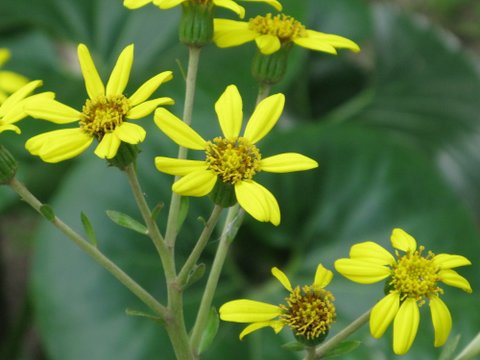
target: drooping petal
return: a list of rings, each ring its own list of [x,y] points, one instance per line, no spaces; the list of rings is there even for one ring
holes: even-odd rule
[[[378,302],[372,309],[370,316],[370,330],[372,337],[376,338],[380,338],[384,333],[397,314],[400,304],[400,298],[399,293],[395,292],[391,292]]]
[[[225,8],[230,10],[236,13],[242,19],[244,18],[245,14],[245,9],[234,1],[230,0],[213,0],[214,5],[216,6]]]
[[[100,142],[97,146],[94,152],[98,157],[105,159],[111,159],[116,155],[121,142],[120,138],[113,132],[105,134]]]
[[[444,254],[446,253],[442,254],[439,254],[435,256],[434,255],[433,261],[436,265],[440,267],[440,269],[449,269],[462,266],[471,265],[471,262],[466,257],[459,255]]]
[[[137,144],[141,142],[145,139],[146,132],[141,126],[127,122],[123,122],[121,125],[117,126],[114,132],[115,134],[120,140],[130,144]]]
[[[328,44],[337,49],[348,49],[354,52],[360,52],[360,47],[356,43],[351,40],[341,36],[333,34],[329,34],[307,29],[306,32],[307,38],[315,40],[318,43],[323,43]]]
[[[184,176],[192,172],[202,170],[207,171],[207,165],[205,161],[189,160],[183,160],[175,158],[162,157],[158,156],[160,157],[155,157],[155,165],[158,170],[164,173],[177,176]]]
[[[435,335],[434,346],[437,347],[444,345],[447,340],[451,330],[452,324],[452,320],[451,315],[447,306],[439,297],[435,295],[430,298],[429,304]]]
[[[103,83],[99,75],[88,49],[84,44],[80,44],[77,49],[78,57],[81,69],[83,75],[88,96],[92,99],[105,94],[105,88]]]
[[[261,2],[266,3],[272,6],[278,11],[282,11],[282,5],[276,0],[244,0],[242,1],[249,2]]]
[[[273,194],[267,189],[259,184],[257,184],[263,188],[264,195],[268,204],[270,211],[270,216],[268,221],[270,221],[273,225],[277,226],[280,224],[281,216],[279,206],[277,201]]]
[[[225,138],[229,139],[238,137],[241,129],[243,118],[243,110],[242,99],[236,86],[234,85],[229,85],[220,97],[215,104],[215,108],[221,128]]]
[[[177,144],[193,150],[203,150],[206,146],[206,141],[197,133],[181,120],[164,108],[159,108],[155,111],[154,120],[156,125],[169,137]]]
[[[467,279],[460,275],[455,271],[450,269],[446,269],[438,272],[438,276],[441,281],[450,286],[456,287],[459,288],[468,293],[472,293],[472,289]]]
[[[242,323],[246,323],[271,320],[281,314],[281,309],[277,306],[263,302],[245,299],[240,299],[227,302],[220,307],[219,312],[220,319],[226,321]]]
[[[420,318],[418,305],[415,299],[411,298],[407,298],[401,305],[394,320],[393,341],[393,351],[398,355],[403,355],[409,350],[415,338],[418,328]]]
[[[42,81],[38,80],[30,82],[19,89],[12,94],[1,104],[0,109],[0,118],[10,111],[10,109],[27,96],[31,93],[38,87],[42,85]]]
[[[326,287],[331,281],[333,277],[333,272],[327,269],[321,264],[320,263],[317,267],[313,285],[317,289],[322,289]]]
[[[302,171],[312,169],[318,167],[318,163],[314,160],[308,157],[301,154],[295,153],[284,153],[280,154],[261,159],[261,170],[274,173],[285,173],[298,171]]]
[[[199,197],[204,196],[210,193],[214,186],[217,180],[217,176],[211,171],[203,169],[197,171],[189,173],[173,184],[172,189],[175,193],[186,196],[192,196]]]
[[[128,8],[131,9],[136,9],[144,6],[153,1],[151,0],[124,0],[124,1],[123,5]]]
[[[350,258],[364,261],[374,263],[380,265],[391,265],[395,263],[395,258],[385,249],[381,246],[371,241],[367,241],[365,242],[359,243],[352,246],[349,254]]]
[[[415,239],[410,235],[403,230],[399,228],[395,228],[392,232],[391,237],[391,243],[393,247],[399,250],[406,252],[412,252],[416,250],[417,245]]]
[[[271,269],[272,276],[273,275],[284,287],[284,288],[291,292],[293,291],[291,284],[288,278],[285,273],[276,267],[275,267]]]
[[[151,78],[143,84],[129,97],[129,101],[132,106],[135,106],[141,103],[147,99],[164,83],[172,79],[173,75],[172,71],[164,71]]]
[[[0,89],[4,91],[9,93],[13,93],[29,82],[27,78],[21,75],[11,71],[2,70],[4,71],[0,71]]]
[[[317,39],[310,37],[297,37],[292,40],[296,45],[297,45],[308,49],[327,53],[335,55],[337,54],[336,48],[331,45],[322,41],[318,41]]]
[[[45,133],[32,137],[26,142],[25,147],[31,154],[40,156],[43,161],[51,163],[55,163],[72,158],[80,154],[90,145],[94,138],[86,134],[80,128],[75,128],[73,129],[65,129],[57,130]]]
[[[241,45],[247,42],[254,40],[257,35],[257,33],[249,29],[249,26],[247,22],[224,19],[214,19],[214,31],[213,40],[218,47],[223,48],[231,47]]]
[[[254,144],[260,140],[274,127],[283,111],[285,99],[283,94],[279,93],[268,97],[261,101],[256,107],[246,126],[244,136]]]
[[[170,9],[188,0],[153,0],[153,3],[157,6],[162,9]]]
[[[281,48],[281,43],[278,37],[274,35],[266,34],[255,37],[255,41],[257,46],[261,53],[265,55],[269,55],[277,51]]]
[[[387,267],[378,264],[357,259],[353,259],[343,258],[335,261],[334,265],[336,270],[344,276],[349,279],[355,282],[363,284],[369,284],[377,282],[382,280],[386,278],[391,274],[391,270]]]
[[[106,96],[115,95],[119,95],[123,94],[128,82],[133,62],[134,54],[134,46],[135,45],[131,44],[125,47],[119,56],[112,72],[108,81],[106,88]]]
[[[5,123],[14,123],[26,117],[27,113],[25,112],[25,108],[29,102],[34,101],[41,101],[55,98],[53,92],[45,92],[34,95],[30,96],[20,101],[13,106],[11,106],[1,120]]]
[[[284,321],[278,320],[270,320],[272,321],[268,321],[256,322],[249,325],[241,332],[239,336],[240,340],[243,340],[244,337],[252,332],[265,327],[272,327],[274,331],[278,334],[283,328],[285,325]]]
[[[0,120],[0,133],[2,133],[4,131],[13,131],[17,133],[18,134],[22,133],[21,132],[20,128],[12,124],[2,124]]]
[[[159,106],[168,105],[172,105],[175,103],[174,100],[168,97],[163,97],[161,98],[153,99],[142,103],[130,109],[126,117],[129,119],[139,119],[149,115]]]
[[[235,192],[237,200],[241,207],[248,213],[257,220],[263,222],[271,221],[273,225],[278,225],[280,220],[280,212],[278,206],[278,204],[272,194],[263,186],[253,181],[242,181],[235,184]]]
[[[24,109],[27,114],[35,118],[40,119],[46,120],[54,123],[61,124],[71,123],[80,120],[81,114],[78,110],[52,99],[45,99],[41,98],[26,102]]]

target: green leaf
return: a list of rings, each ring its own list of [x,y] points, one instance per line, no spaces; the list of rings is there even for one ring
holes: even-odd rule
[[[353,351],[361,344],[361,341],[349,340],[340,343],[334,348],[327,352],[323,358],[327,359],[328,358],[332,358],[344,355]]]
[[[48,221],[53,221],[55,218],[55,213],[53,209],[50,205],[45,204],[40,207],[40,212],[44,218],[45,217]]]
[[[209,313],[208,319],[200,341],[199,348],[199,354],[203,353],[209,348],[216,336],[218,331],[220,319],[216,310],[213,306]]]
[[[147,313],[143,312],[138,310],[132,309],[127,308],[125,311],[126,315],[131,316],[133,316],[145,318],[159,322],[163,322],[163,320],[157,316]]]
[[[115,223],[121,226],[137,232],[144,235],[148,235],[148,230],[146,226],[140,223],[126,214],[113,210],[107,210],[106,213],[109,218]]]
[[[199,264],[194,266],[194,267],[190,272],[187,279],[185,286],[186,289],[201,279],[204,275],[206,270],[206,266],[203,262]]]
[[[180,199],[180,208],[177,221],[177,232],[179,232],[184,222],[187,217],[189,210],[189,206],[190,200],[189,202],[189,197],[183,196]]]
[[[86,234],[92,245],[97,246],[97,239],[92,225],[86,214],[83,212],[81,212],[81,221],[84,228]]]
[[[155,221],[163,208],[164,208],[164,204],[165,203],[161,202],[154,207],[151,213],[151,219]]]

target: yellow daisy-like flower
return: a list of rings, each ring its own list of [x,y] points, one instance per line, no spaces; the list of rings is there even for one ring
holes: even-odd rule
[[[336,49],[348,49],[356,52],[360,51],[359,45],[344,37],[332,34],[328,34],[307,29],[304,25],[292,17],[284,14],[273,15],[268,14],[264,16],[259,16],[252,18],[247,22],[224,19],[214,19],[214,35],[213,40],[218,47],[223,48],[241,45],[247,42],[255,40],[257,46],[262,54],[268,55],[280,50],[282,46],[288,46],[292,43],[309,49],[333,54],[337,53]]]
[[[4,102],[8,96],[20,88],[28,83],[27,78],[17,73],[10,71],[2,70],[0,73],[0,104]],[[2,67],[9,59],[11,55],[9,50],[5,48],[0,48],[0,67]]]
[[[232,0],[124,0],[124,6],[130,9],[134,9],[142,7],[150,3],[152,3],[157,6],[161,9],[169,9],[179,5],[186,2],[190,2],[194,3],[205,4],[213,3],[213,5],[231,10],[243,18],[245,14],[245,9]],[[246,2],[261,2],[266,3],[274,7],[278,11],[282,11],[282,5],[276,0],[240,0]]]
[[[43,161],[53,163],[73,158],[83,152],[96,138],[99,142],[94,153],[101,158],[111,159],[116,155],[121,142],[132,144],[138,144],[144,140],[146,133],[143,128],[126,120],[134,120],[142,118],[153,112],[158,106],[173,104],[172,98],[163,97],[146,101],[161,84],[172,79],[172,71],[163,72],[151,78],[141,86],[128,98],[123,94],[128,82],[133,61],[134,51],[133,45],[127,46],[120,55],[105,87],[96,69],[88,49],[84,44],[79,44],[78,49],[78,58],[85,82],[87,92],[89,97],[80,111],[54,100],[30,101],[25,107],[25,111],[33,117],[59,124],[78,122],[78,127],[47,132],[30,138],[25,145],[28,151],[34,155],[38,155]]]
[[[451,286],[457,287],[469,293],[472,292],[469,282],[451,268],[472,264],[468,259],[460,255],[442,254],[435,255],[431,252],[424,254],[424,246],[417,247],[417,243],[413,237],[401,229],[395,228],[391,236],[391,244],[396,249],[395,257],[382,247],[374,242],[369,241],[353,245],[350,251],[350,258],[337,260],[334,265],[337,271],[352,281],[364,284],[374,283],[388,278],[386,285],[386,296],[373,307],[370,317],[370,330],[373,337],[380,338],[393,320],[393,349],[395,353],[401,355],[406,353],[410,348],[415,338],[419,323],[419,309],[428,299],[435,335],[434,346],[439,347],[445,343],[450,333],[452,322],[450,313],[446,305],[439,297],[444,291],[438,285],[439,281]]]
[[[257,301],[244,299],[231,301],[224,304],[219,308],[220,320],[241,323],[251,323],[240,334],[240,339],[252,332],[265,327],[272,327],[277,334],[286,326],[290,327],[299,341],[313,343],[317,340],[324,340],[331,326],[336,320],[336,310],[333,304],[334,298],[330,291],[324,289],[331,281],[334,274],[320,264],[317,268],[314,281],[312,285],[292,287],[288,278],[282,271],[275,267],[270,271],[290,293],[285,299],[286,303],[279,306]]]
[[[179,145],[194,150],[205,150],[206,156],[204,161],[174,159],[166,157],[155,157],[155,163],[158,170],[173,175],[183,177],[172,185],[172,190],[180,195],[201,197],[210,193],[218,181],[233,187],[236,198],[241,207],[256,219],[265,222],[269,221],[276,225],[280,224],[280,211],[277,201],[270,191],[251,179],[260,171],[279,173],[307,170],[318,166],[317,162],[303,155],[296,153],[285,153],[263,158],[255,144],[261,140],[274,126],[282,113],[285,99],[283,94],[276,94],[268,97],[257,105],[246,126],[243,136],[239,136],[243,118],[242,99],[236,86],[230,84],[215,104],[215,108],[223,135],[210,141],[205,140],[181,120],[163,108],[157,109],[154,119],[158,127],[168,136]]]
[[[35,95],[29,96],[36,88],[42,85],[42,81],[36,80],[26,84],[9,96],[4,101],[0,106],[0,133],[8,130],[16,132],[18,134],[22,131],[14,124],[27,116],[27,114],[24,109],[26,104],[31,101],[41,100],[42,101],[52,99],[54,98],[54,93],[50,92],[39,93]]]

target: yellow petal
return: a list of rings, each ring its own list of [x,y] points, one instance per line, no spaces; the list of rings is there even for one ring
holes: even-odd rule
[[[255,37],[255,41],[257,46],[262,54],[267,55],[269,55],[277,51],[281,48],[281,43],[278,37],[274,35],[266,34],[267,35],[262,35]]]
[[[202,169],[197,171],[189,173],[173,184],[172,190],[180,195],[200,197],[209,194],[213,188],[217,180],[216,175],[211,171]]]
[[[157,6],[162,9],[170,9],[188,0],[153,0],[153,3]]]
[[[99,96],[105,95],[105,90],[104,85],[98,73],[89,51],[87,47],[83,44],[80,44],[77,49],[78,57],[81,70],[83,75],[88,96],[92,99],[94,99]]]
[[[242,1],[249,2],[261,2],[266,3],[274,7],[277,11],[281,11],[282,9],[282,5],[276,0],[244,0]]]
[[[120,140],[130,144],[137,144],[143,141],[146,135],[146,131],[142,127],[135,124],[129,123],[124,121],[119,127],[118,125],[114,131],[115,134]]]
[[[336,270],[341,274],[352,281],[363,284],[369,284],[377,282],[383,280],[391,274],[391,271],[388,267],[369,262],[363,260],[353,259],[338,259],[334,264]]]
[[[384,333],[388,327],[395,317],[398,311],[400,303],[400,295],[396,292],[391,292],[377,303],[372,309],[370,316],[370,330],[372,337],[376,338],[380,338]]]
[[[136,9],[144,6],[153,1],[151,0],[124,0],[124,1],[123,5],[128,8],[131,9]]]
[[[351,40],[341,36],[333,34],[329,34],[316,31],[312,30],[306,30],[307,38],[317,41],[317,43],[321,43],[328,44],[333,47],[339,49],[348,49],[354,52],[360,52],[360,47],[356,43]]]
[[[229,139],[238,137],[241,129],[243,119],[242,100],[237,88],[235,85],[229,85],[215,104],[215,108],[221,128],[225,138]]]
[[[120,54],[108,81],[106,89],[106,96],[115,95],[119,95],[123,94],[128,82],[133,62],[134,54],[134,46],[135,45],[131,44],[124,48],[124,49]]]
[[[466,257],[459,255],[443,254],[439,254],[435,256],[434,255],[433,262],[442,269],[448,269],[457,267],[462,266],[471,265],[471,262]]]
[[[417,245],[415,239],[410,235],[403,230],[399,228],[395,228],[392,232],[391,239],[391,243],[393,247],[399,250],[406,252],[412,252],[416,250]]]
[[[281,309],[277,306],[262,302],[244,299],[228,301],[220,307],[219,312],[220,319],[226,321],[242,323],[246,323],[271,320],[281,314]]]
[[[441,281],[450,286],[456,287],[459,288],[468,293],[472,293],[472,289],[467,279],[460,275],[455,271],[450,269],[445,269],[438,272],[438,276]]]
[[[13,131],[17,133],[18,134],[22,133],[21,132],[20,128],[17,127],[17,126],[10,124],[1,124],[1,120],[0,123],[0,133],[2,133],[4,131]]]
[[[214,31],[213,40],[218,47],[223,48],[231,47],[241,45],[247,42],[254,40],[257,35],[257,33],[249,29],[249,26],[247,22],[224,19],[214,19]]]
[[[291,284],[288,278],[285,273],[276,267],[275,267],[271,269],[272,276],[273,275],[285,288],[286,289],[291,292],[293,291]]]
[[[274,126],[282,113],[284,105],[285,99],[284,95],[279,93],[268,97],[261,101],[256,107],[251,117],[246,126],[244,136],[254,144],[263,138]]]
[[[403,355],[409,350],[415,338],[418,328],[420,318],[418,306],[416,300],[412,298],[407,298],[401,305],[394,320],[393,341],[393,349],[396,355]]]
[[[38,80],[29,83],[22,87],[16,91],[11,95],[1,104],[0,109],[0,117],[3,117],[6,113],[10,111],[10,109],[27,96],[31,93],[38,87],[42,85],[42,81]]]
[[[274,173],[285,173],[297,171],[302,171],[312,169],[318,167],[318,163],[314,160],[306,156],[296,153],[284,153],[261,159],[261,170]]]
[[[256,322],[249,325],[241,332],[239,336],[240,340],[243,340],[244,337],[252,332],[257,330],[268,326],[273,328],[274,332],[278,334],[283,328],[285,324],[283,321],[279,320],[272,320],[270,321]]]
[[[336,48],[331,45],[322,41],[318,41],[317,39],[309,37],[297,37],[293,39],[293,41],[296,45],[312,50],[319,51],[335,55],[337,54]]]
[[[350,258],[364,261],[374,263],[380,265],[391,265],[395,263],[395,258],[385,249],[381,246],[371,241],[359,243],[352,246],[349,254]]]
[[[9,93],[12,93],[19,89],[28,83],[28,79],[21,75],[11,71],[0,71],[0,89]]]
[[[34,95],[30,96],[20,101],[13,106],[9,108],[8,112],[5,115],[2,120],[6,123],[14,123],[26,117],[27,113],[25,112],[25,108],[29,102],[34,101],[42,101],[52,99],[54,98],[54,92],[45,92]]]
[[[248,213],[257,220],[263,222],[270,222],[274,225],[278,225],[280,222],[280,211],[277,203],[273,195],[263,186],[253,181],[242,181],[235,184],[235,192],[237,200],[241,207]]]
[[[156,168],[160,171],[171,175],[180,176],[184,176],[192,172],[195,172],[201,170],[207,171],[207,165],[205,161],[189,160],[184,160],[173,158],[163,157],[155,157],[155,164]]]
[[[214,5],[216,6],[225,8],[230,10],[236,13],[242,19],[244,18],[245,14],[245,9],[234,1],[230,0],[213,0]]]
[[[74,129],[65,129],[57,130],[41,134],[33,137],[28,140],[25,145],[26,148],[31,154],[40,156],[43,161],[51,163],[55,163],[72,158],[80,154],[90,145],[94,138],[84,133],[81,129],[76,128]]]
[[[0,48],[0,66],[4,65],[4,63],[5,63],[10,59],[11,55],[10,50],[6,48]]]
[[[333,272],[327,269],[321,264],[320,263],[317,267],[314,282],[313,284],[316,289],[320,288],[321,289],[325,288],[331,281],[333,277]]]
[[[121,141],[115,133],[111,132],[105,134],[100,142],[97,146],[94,152],[98,157],[106,159],[110,159],[114,157],[117,153],[119,147],[121,143]]]
[[[170,71],[166,71],[161,73],[160,73],[155,76],[151,78],[142,85],[136,90],[134,94],[129,97],[129,101],[132,106],[138,105],[147,99],[164,83],[172,79],[174,74]]]
[[[164,108],[159,108],[155,111],[154,120],[156,125],[169,137],[180,146],[195,150],[204,150],[206,146],[206,141],[197,133],[181,120]]]
[[[52,99],[36,99],[27,102],[24,108],[25,112],[29,115],[35,118],[40,119],[46,120],[54,123],[61,124],[71,123],[80,120],[81,114],[79,111]]]
[[[144,102],[130,109],[127,115],[127,119],[139,119],[144,117],[150,114],[159,106],[168,105],[172,105],[175,103],[173,99],[167,97],[159,98]]]
[[[429,300],[429,304],[435,335],[434,346],[437,347],[444,345],[447,340],[451,330],[452,324],[452,319],[448,308],[444,302],[437,296],[432,296]]]

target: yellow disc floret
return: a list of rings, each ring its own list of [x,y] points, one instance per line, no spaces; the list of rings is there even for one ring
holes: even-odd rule
[[[260,165],[261,155],[257,147],[251,143],[248,139],[241,137],[233,139],[227,139],[220,137],[216,137],[212,142],[207,142],[206,157],[206,161],[209,169],[215,172],[220,179],[225,183],[234,184],[240,181],[252,179],[255,174],[260,170]]]
[[[124,120],[130,108],[128,100],[124,95],[112,95],[110,96],[100,96],[94,99],[95,100],[88,99],[82,109],[82,116],[80,122],[80,127],[88,134],[101,140],[106,133],[114,131],[116,127],[120,125]]]
[[[278,37],[283,42],[287,42],[298,37],[302,37],[306,35],[306,27],[292,17],[282,14],[276,15],[274,16],[270,13],[265,16],[258,16],[249,20],[249,29],[255,31],[263,35],[272,35]]]

